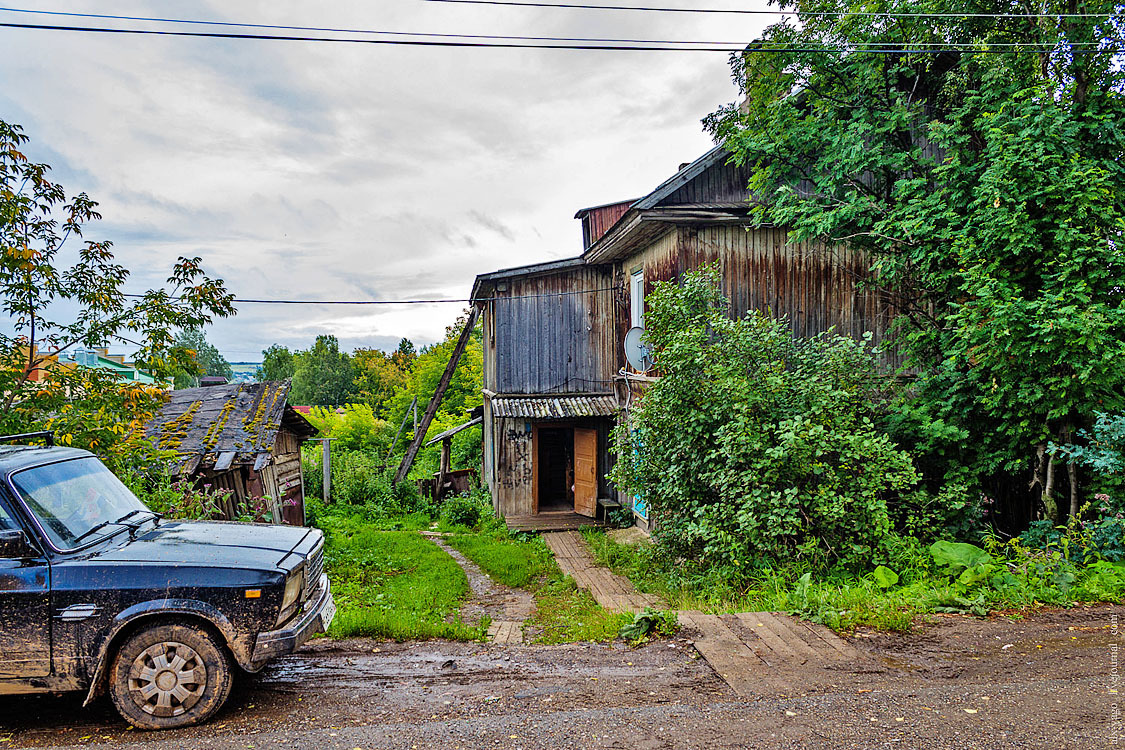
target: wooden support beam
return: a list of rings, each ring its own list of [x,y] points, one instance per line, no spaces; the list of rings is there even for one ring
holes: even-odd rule
[[[415,431],[414,437],[395,474],[394,481],[396,485],[405,480],[414,461],[425,439],[425,435],[433,419],[455,371],[456,367],[468,344],[479,313],[479,308],[473,305],[465,326],[460,336],[432,399]]]

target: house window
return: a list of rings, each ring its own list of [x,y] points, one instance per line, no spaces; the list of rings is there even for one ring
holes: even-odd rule
[[[630,303],[631,325],[634,327],[644,327],[644,273],[643,268],[632,272],[630,276]]]

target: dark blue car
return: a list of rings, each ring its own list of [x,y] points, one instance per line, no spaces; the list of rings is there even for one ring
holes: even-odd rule
[[[164,520],[141,503],[97,458],[85,451],[67,448],[0,445],[0,696],[37,692],[86,691],[87,703],[107,691],[122,716],[137,728],[152,729],[180,727],[205,721],[223,705],[231,690],[236,665],[253,673],[277,655],[290,653],[329,624],[336,610],[323,569],[323,533],[305,528],[238,523]]]

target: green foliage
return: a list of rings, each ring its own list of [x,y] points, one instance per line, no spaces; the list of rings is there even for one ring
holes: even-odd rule
[[[192,358],[192,367],[179,368],[174,374],[174,384],[176,389],[198,387],[200,375],[220,376],[230,380],[234,375],[229,363],[222,355],[217,348],[208,342],[202,330],[196,328],[182,330],[174,339],[174,346],[187,351]]]
[[[753,565],[790,556],[847,562],[865,561],[892,531],[887,496],[911,488],[918,479],[910,457],[875,427],[873,407],[880,400],[874,362],[864,343],[829,333],[812,339],[795,340],[786,324],[753,312],[740,320],[730,320],[714,271],[685,274],[678,284],[659,282],[645,304],[648,342],[661,377],[645,393],[628,421],[622,421],[616,429],[618,460],[611,476],[620,488],[643,497],[661,521],[655,537],[673,555],[713,568],[750,569]]]
[[[873,572],[873,578],[879,587],[883,589],[888,589],[894,586],[899,582],[900,578],[896,572],[883,565],[878,565]]]
[[[275,343],[267,349],[262,351],[263,361],[256,373],[256,379],[260,382],[290,380],[295,374],[295,358],[288,348]]]
[[[111,242],[80,239],[90,223],[101,218],[96,203],[83,192],[68,198],[62,186],[50,180],[50,166],[31,162],[22,152],[28,139],[19,126],[0,121],[0,305],[10,322],[0,339],[0,433],[13,433],[54,428],[61,443],[87,448],[118,464],[133,450],[150,451],[134,436],[139,425],[159,407],[163,395],[154,387],[116,381],[111,373],[99,369],[61,365],[57,356],[76,346],[99,346],[111,341],[141,345],[134,358],[139,368],[162,380],[179,368],[191,366],[192,356],[173,342],[173,331],[199,327],[234,313],[232,298],[221,281],[206,277],[199,258],[178,258],[164,289],[148,291],[136,299],[123,296],[130,271],[114,261]]]
[[[369,404],[347,404],[343,409],[324,407],[313,407],[306,417],[319,430],[318,437],[333,438],[332,450],[346,452],[356,451],[383,458],[387,453],[393,436],[393,428],[386,422],[377,418]]]
[[[648,640],[651,635],[672,636],[678,629],[678,620],[675,611],[659,611],[647,606],[643,611],[635,613],[632,620],[623,625],[619,631],[618,636],[632,645],[637,646]]]
[[[876,572],[868,575],[841,568],[812,570],[807,562],[793,560],[777,562],[734,580],[713,569],[690,568],[663,553],[659,546],[628,547],[614,542],[601,532],[584,532],[596,560],[629,577],[639,590],[660,596],[675,609],[698,609],[706,612],[787,611],[843,631],[862,625],[887,630],[908,630],[920,615],[937,611],[984,613],[993,610],[1028,610],[1042,605],[1063,606],[1077,602],[1120,601],[1125,594],[1125,564],[1089,556],[1079,565],[1073,553],[1083,545],[1074,529],[1063,528],[1062,539],[1048,549],[1034,549],[1018,540],[1002,543],[992,536],[984,549],[977,547],[950,550],[945,544],[939,547],[944,573],[929,550],[911,537],[891,536],[873,562],[898,574],[898,581],[886,587]],[[992,566],[986,574],[980,566]]]
[[[466,576],[454,560],[430,541],[412,531],[379,531],[366,524],[330,523],[322,525],[327,535],[326,566],[339,612],[328,634],[333,637],[369,636],[405,640],[421,638],[447,638],[459,640],[482,640],[489,624],[487,619],[475,627],[463,623],[457,614],[462,601],[470,592]]]
[[[295,366],[290,401],[297,404],[308,405],[336,406],[346,404],[353,400],[354,390],[355,369],[348,354],[340,351],[338,341],[334,335],[319,335],[311,349],[294,354]]]
[[[1120,7],[1108,0],[1083,3],[1084,18],[1058,18],[1074,5],[1057,0],[1043,4],[1036,18],[896,18],[894,23],[875,23],[847,12],[854,6],[841,0],[784,0],[799,16],[766,29],[754,54],[733,57],[733,73],[747,99],[743,108],[732,104],[708,118],[711,131],[752,173],[753,213],[761,222],[788,227],[794,240],[819,240],[859,250],[900,314],[894,344],[916,371],[915,406],[898,424],[905,447],[925,451],[927,478],[975,481],[995,473],[1034,470],[1043,502],[1056,520],[1064,514],[1047,488],[1048,461],[1036,459],[1049,441],[1064,443],[1098,411],[1120,412],[1125,405],[1125,259],[1118,244],[1125,225],[1125,73],[1112,54],[1072,54],[1071,48],[1121,37]],[[895,0],[879,5],[880,12],[948,13],[945,2]],[[903,54],[824,52],[863,46],[897,45],[916,50]],[[960,53],[916,51],[953,42],[966,48]],[[960,466],[962,476],[946,476]]]
[[[355,398],[366,404],[379,416],[386,416],[389,408],[389,402],[395,391],[405,387],[408,381],[410,369],[413,359],[405,360],[395,355],[388,355],[377,349],[358,349],[353,352],[351,359],[355,371],[353,390]]]
[[[453,326],[447,327],[445,339],[441,342],[424,348],[416,357],[409,357],[414,346],[406,340],[391,358],[410,363],[410,374],[405,384],[396,390],[388,405],[389,421],[397,426],[407,414],[412,400],[417,397],[420,414],[426,407],[434,393],[463,329],[467,316],[466,311]],[[428,432],[432,436],[462,424],[468,419],[466,412],[482,404],[483,361],[482,330],[478,323],[459,362]],[[454,437],[451,456],[453,468],[478,468],[481,464],[482,431],[478,427],[463,431]],[[441,447],[436,445],[422,451],[415,463],[411,476],[424,477],[437,472]],[[408,425],[402,439],[404,443],[413,436]]]
[[[339,513],[357,514],[371,521],[416,513],[432,515],[433,509],[431,500],[420,495],[415,484],[409,481],[397,485],[393,483],[394,467],[384,466],[380,459],[361,452],[333,450],[331,458],[332,474],[332,495],[329,503],[340,507]],[[323,497],[322,453],[319,445],[307,445],[302,448],[302,457],[306,496]]]
[[[974,545],[966,543],[957,543],[941,540],[930,546],[930,553],[939,571],[952,576],[957,576],[966,571],[988,563],[991,559],[990,555],[984,550]]]
[[[482,512],[480,506],[472,497],[465,495],[460,495],[446,499],[440,508],[439,519],[446,527],[459,527],[471,528],[475,527],[481,519]]]

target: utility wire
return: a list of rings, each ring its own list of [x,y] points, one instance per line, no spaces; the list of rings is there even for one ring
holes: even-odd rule
[[[147,16],[134,16],[69,12],[0,7],[0,12],[43,15],[58,17],[68,17],[175,24],[311,32],[417,37],[461,39],[610,43],[700,45],[743,45],[737,41],[652,40],[644,39],[581,37],[521,36],[477,34],[461,34],[391,31],[368,29],[285,25],[215,21]]]
[[[478,5],[584,10],[633,11],[673,13],[726,14],[763,15],[789,17],[843,17],[850,16],[892,18],[972,18],[1021,19],[1082,19],[1109,18],[1115,15],[1111,13],[1010,14],[1006,13],[922,13],[863,11],[823,11],[813,12],[757,9],[694,8],[591,4],[510,0],[423,0],[427,2],[436,2]]]
[[[232,303],[245,304],[313,305],[347,305],[370,306],[459,303],[482,302],[525,299],[551,298],[555,297],[617,291],[618,287],[601,288],[529,295],[518,295],[497,297],[428,299],[392,300],[291,300],[269,299],[233,299]],[[122,294],[122,296],[129,298],[145,298],[147,294]]]
[[[842,47],[783,45],[771,47],[681,46],[654,44],[622,45],[618,44],[561,44],[482,42],[442,40],[371,39],[262,34],[72,26],[0,22],[0,28],[117,34],[201,38],[261,40],[434,47],[628,51],[665,51],[743,53],[788,51],[823,53],[864,53],[897,54],[948,52],[1002,53],[1014,50],[1030,50],[1047,53],[1055,50],[1055,45],[1028,43],[991,44],[983,48],[968,44],[956,46],[944,43],[939,47],[924,43],[908,43],[874,42],[872,46],[851,45]],[[1084,47],[1074,46],[1065,47],[1065,51],[1076,54],[1120,54],[1125,52],[1124,48],[1102,48],[1093,44]]]

